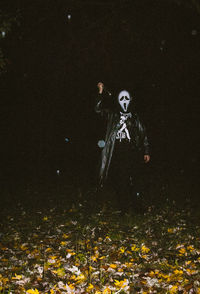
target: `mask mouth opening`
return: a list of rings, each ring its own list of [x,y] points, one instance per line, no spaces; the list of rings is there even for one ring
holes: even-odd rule
[[[123,106],[125,111],[127,111],[127,104],[125,102]]]

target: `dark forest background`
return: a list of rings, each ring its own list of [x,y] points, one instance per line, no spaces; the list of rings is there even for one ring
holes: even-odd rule
[[[94,105],[97,92],[96,83],[102,80],[111,92],[120,87],[130,87],[139,114],[146,126],[151,144],[152,159],[146,176],[161,189],[165,186],[172,198],[176,198],[178,193],[185,197],[194,197],[198,199],[199,138],[200,60],[200,3],[196,1],[149,0],[115,1],[66,1],[62,0],[28,1],[1,1],[0,8],[1,21],[0,25],[1,35],[0,43],[1,73],[0,77],[1,121],[1,181],[3,189],[15,191],[16,187],[29,185],[34,182],[39,185],[56,183],[59,178],[63,184],[73,184],[79,187],[83,185],[92,185],[95,181],[98,160],[101,151],[97,145],[98,140],[103,138],[105,131],[105,124],[94,112]]]

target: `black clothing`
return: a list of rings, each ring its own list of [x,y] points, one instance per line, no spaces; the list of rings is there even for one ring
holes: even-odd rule
[[[98,95],[95,111],[106,117],[107,121],[107,127],[105,141],[105,145],[102,151],[101,164],[100,163],[99,183],[102,187],[108,176],[108,172],[116,179],[118,175],[118,181],[123,178],[123,181],[127,182],[129,179],[132,171],[136,170],[141,157],[149,154],[149,145],[145,129],[137,114],[134,110],[130,112],[124,113],[120,112],[119,108],[117,108],[113,102],[113,97],[104,93]],[[120,129],[123,124],[123,120],[122,123],[120,118],[124,116],[128,117],[125,121],[126,125],[127,138],[130,134],[130,139],[126,139],[121,141],[117,138],[118,133]]]

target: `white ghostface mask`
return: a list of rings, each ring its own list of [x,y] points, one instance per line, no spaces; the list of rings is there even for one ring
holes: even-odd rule
[[[127,112],[129,104],[130,104],[131,98],[129,92],[125,90],[124,90],[120,92],[118,96],[118,101],[121,107],[124,112]]]

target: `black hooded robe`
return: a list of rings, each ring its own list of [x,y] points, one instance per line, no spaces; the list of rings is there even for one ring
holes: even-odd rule
[[[119,140],[116,140],[117,133],[120,127],[119,120],[120,122],[120,112],[119,108],[114,107],[112,102],[113,98],[111,95],[107,95],[104,91],[103,93],[98,95],[96,104],[95,111],[105,117],[107,121],[107,127],[105,139],[105,145],[102,151],[99,175],[99,183],[100,187],[103,187],[110,173],[111,173],[110,168],[114,167],[116,176],[116,170],[119,170],[118,178],[121,182],[121,176],[127,174],[127,178],[131,178],[130,170],[135,161],[139,162],[140,157],[145,155],[149,155],[149,144],[145,128],[143,124],[140,120],[136,112],[134,111],[131,112],[131,118],[127,121],[127,125],[129,130],[131,139],[130,142],[119,142]],[[123,155],[122,156],[121,160],[119,160],[119,154]],[[120,152],[117,151],[120,149]]]

